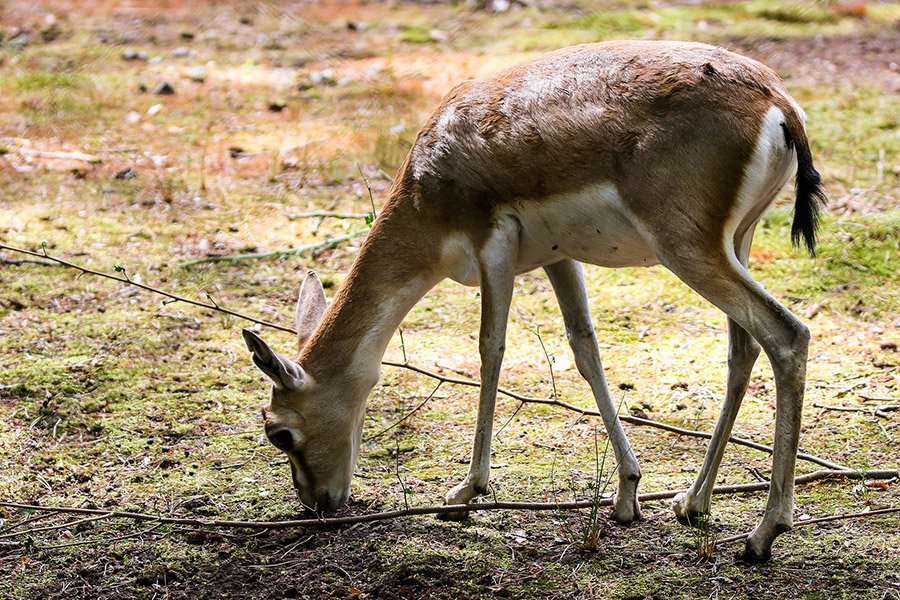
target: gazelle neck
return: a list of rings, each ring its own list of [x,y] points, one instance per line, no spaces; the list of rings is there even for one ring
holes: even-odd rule
[[[417,211],[415,204],[399,193],[394,193],[377,218],[347,276],[324,315],[316,331],[300,353],[299,362],[317,381],[350,380],[368,391],[378,380],[381,360],[393,335],[406,315],[424,294],[443,278],[434,269],[438,243],[436,237],[423,228],[423,218],[410,213]]]

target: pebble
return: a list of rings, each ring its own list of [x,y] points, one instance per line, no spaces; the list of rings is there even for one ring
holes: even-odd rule
[[[148,60],[148,55],[146,52],[135,50],[124,50],[121,55],[123,60],[130,61],[140,60],[144,61]]]
[[[175,94],[175,90],[168,82],[162,82],[154,88],[151,93],[155,95],[171,95]]]
[[[194,67],[190,67],[185,70],[185,75],[192,81],[197,83],[201,83],[205,82],[209,74],[208,69],[202,66],[196,66]]]

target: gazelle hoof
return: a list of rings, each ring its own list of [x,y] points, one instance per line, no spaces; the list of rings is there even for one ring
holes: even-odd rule
[[[611,517],[613,521],[620,525],[627,525],[634,522],[642,520],[642,514],[639,503],[636,498],[620,502],[616,501]]]
[[[757,564],[767,562],[771,557],[771,545],[764,548],[757,548],[748,540],[743,553],[739,554],[738,557],[742,561],[753,564]]]
[[[706,521],[709,514],[707,511],[699,510],[691,506],[694,496],[686,492],[681,492],[672,499],[672,508],[679,523],[692,527],[702,527]]]

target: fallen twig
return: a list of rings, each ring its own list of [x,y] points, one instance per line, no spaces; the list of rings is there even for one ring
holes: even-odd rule
[[[430,394],[415,407],[409,411],[402,417],[387,427],[368,437],[365,441],[370,442],[378,438],[397,427],[407,420],[433,398],[443,384],[443,381],[439,381]]]
[[[224,313],[272,328],[296,334],[296,330],[273,323],[254,318],[244,314],[224,308],[214,303],[209,304],[173,294],[160,289],[137,282],[127,277],[122,277],[94,270],[51,255],[42,248],[42,252],[37,252],[10,246],[0,243],[0,249],[11,251],[42,258],[79,271],[83,273],[109,279],[155,293],[174,300]]]
[[[145,530],[115,537],[96,540],[86,540],[47,546],[38,546],[37,550],[46,550],[94,544],[102,544],[107,545],[113,542],[138,537],[149,534],[163,526],[165,523],[157,523],[157,524]],[[164,537],[169,534],[163,534]]]
[[[849,412],[861,412],[870,413],[874,415],[885,419],[889,418],[888,412],[900,410],[900,405],[891,405],[885,404],[872,407],[853,407],[839,406],[823,405],[815,402],[812,406],[825,410]]]
[[[91,154],[76,152],[44,151],[34,150],[20,146],[14,146],[12,151],[25,156],[29,156],[39,158],[55,159],[80,161],[94,164],[103,163],[101,158]]]
[[[46,266],[57,266],[53,263],[41,260],[27,259],[11,259],[4,256],[0,254],[0,264],[13,265],[32,264],[36,264]]]
[[[309,527],[327,527],[386,520],[417,515],[442,514],[465,512],[504,510],[528,510],[532,511],[569,510],[588,508],[594,505],[593,499],[563,502],[495,502],[460,505],[425,506],[353,516],[276,521],[213,520],[179,517],[171,517],[142,513],[71,507],[33,505],[1,501],[0,506],[10,508],[61,513],[103,515],[110,514],[109,518],[129,519],[137,521],[153,521],[160,524],[188,525],[198,527],[262,529],[283,529]],[[799,476],[794,480],[796,485],[827,479],[849,479],[886,480],[900,477],[900,469],[886,469],[865,471],[843,470],[821,470]],[[746,493],[764,491],[769,488],[769,482],[716,486],[712,493],[716,495]],[[641,493],[637,499],[642,502],[674,498],[681,490]],[[612,506],[613,498],[601,499],[600,506]]]
[[[556,406],[587,416],[599,417],[600,413],[596,410],[583,408],[560,400],[548,399],[527,396],[499,387],[497,392],[524,403],[541,404]],[[683,428],[648,419],[621,414],[619,420],[633,424],[652,427],[686,436],[711,439],[712,433]],[[399,363],[385,360],[382,365],[408,369],[446,383],[478,387],[480,383],[473,380],[449,377],[422,368],[409,363]],[[807,453],[799,452],[797,458],[836,470],[847,470],[847,467]],[[729,442],[748,447],[772,454],[774,449],[769,446],[736,436],[729,436]]]
[[[0,539],[6,539],[20,536],[21,535],[67,528],[83,523],[106,519],[111,517],[113,513],[107,512],[106,513],[93,516],[78,520],[49,526],[34,528],[6,534],[0,535]]]
[[[793,522],[792,527],[797,527],[814,524],[833,521],[869,517],[900,512],[900,507],[887,507],[889,508],[878,509],[854,513],[834,515],[830,516]],[[723,538],[717,539],[715,544],[724,544],[742,540],[748,538],[751,532],[747,532]]]
[[[886,397],[878,397],[870,396],[860,393],[856,394],[864,400],[870,401],[885,402],[895,402],[900,401],[900,399],[896,398]]]
[[[319,242],[290,249],[259,253],[253,253],[233,255],[213,256],[208,257],[185,262],[178,265],[182,268],[188,268],[195,265],[207,263],[220,262],[226,262],[233,263],[244,260],[262,259],[283,256],[296,256],[304,253],[321,249],[330,248],[342,242],[368,234],[368,230],[358,230],[344,235],[331,238]]]
[[[345,213],[325,211],[313,211],[309,212],[292,214],[288,216],[288,220],[294,220],[308,218],[324,218],[347,219],[358,219],[363,220],[370,214],[366,213]]]

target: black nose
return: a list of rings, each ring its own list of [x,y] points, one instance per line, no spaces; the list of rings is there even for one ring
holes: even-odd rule
[[[282,450],[288,450],[292,449],[294,445],[294,441],[292,433],[286,429],[275,431],[267,435],[268,438],[273,445]]]

